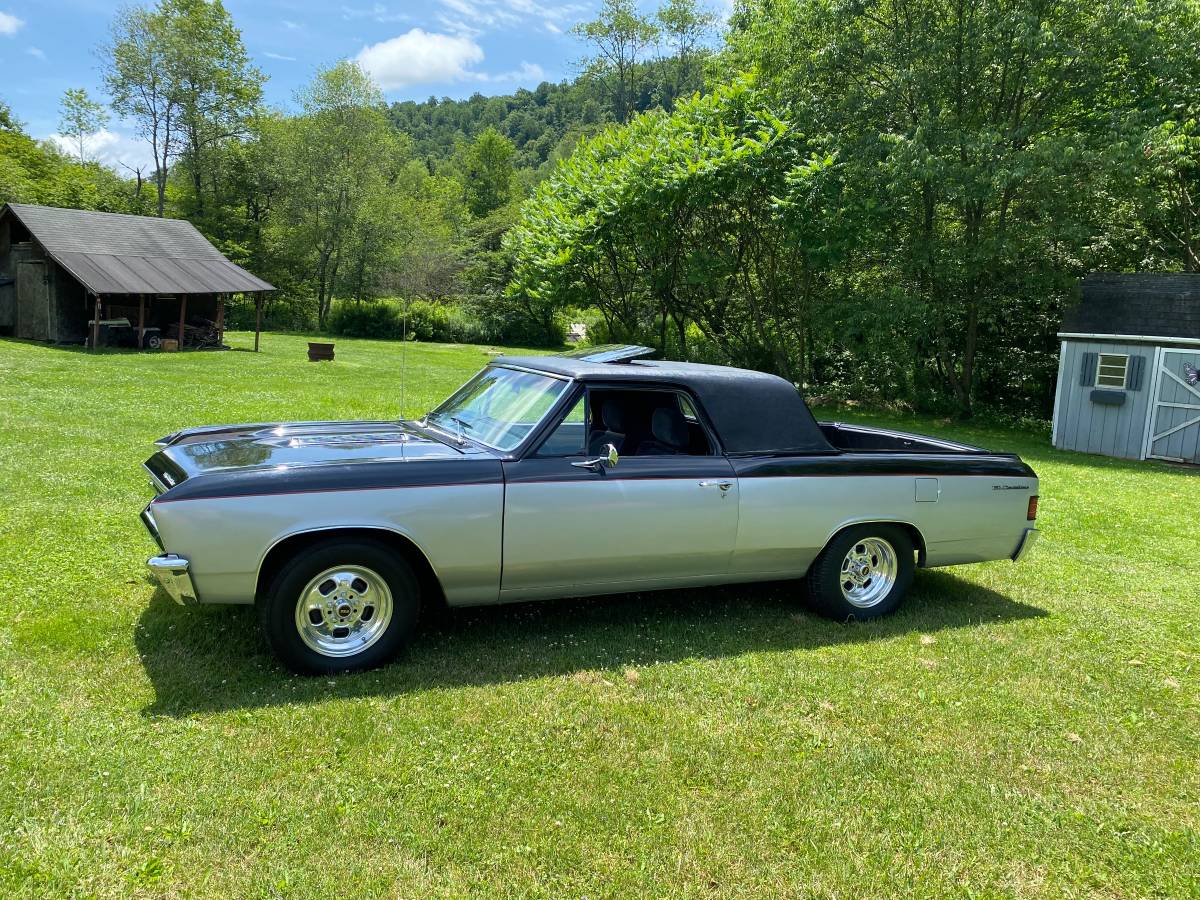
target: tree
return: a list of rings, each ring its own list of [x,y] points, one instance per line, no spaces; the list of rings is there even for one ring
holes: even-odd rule
[[[360,297],[373,287],[395,251],[405,192],[398,183],[407,168],[409,149],[402,136],[391,128],[382,110],[382,95],[370,79],[355,63],[343,62],[318,73],[311,84],[296,95],[302,113],[277,132],[279,167],[284,180],[280,192],[278,226],[281,241],[291,256],[305,266],[316,297],[318,323],[323,329],[338,287]]]
[[[463,163],[464,191],[468,207],[473,215],[482,218],[510,201],[513,190],[515,148],[511,142],[492,127],[487,127],[465,151]]]
[[[509,298],[525,301],[531,317],[542,318],[564,306],[598,307],[611,339],[650,343],[677,355],[688,355],[688,323],[699,323],[723,358],[798,378],[804,355],[807,297],[820,286],[844,231],[829,210],[833,159],[812,154],[812,143],[769,109],[748,79],[680,103],[672,113],[648,112],[581,145],[537,191],[504,242],[515,258]],[[796,199],[785,204],[776,199],[790,194]]]
[[[103,48],[105,84],[117,113],[136,120],[141,134],[150,142],[154,155],[159,217],[164,214],[167,185],[172,163],[181,153],[188,165],[197,212],[203,215],[205,154],[216,142],[244,133],[245,123],[261,99],[262,74],[250,65],[239,32],[219,0],[164,0],[155,8],[133,7],[119,13],[113,24],[110,44]]]
[[[673,83],[670,87],[671,97],[678,97],[703,88],[703,76],[701,64],[704,56],[704,43],[717,25],[717,16],[712,10],[692,0],[669,0],[657,10],[655,17],[662,41],[673,53],[670,69]]]
[[[177,71],[178,57],[166,31],[163,16],[142,7],[131,7],[119,12],[111,27],[111,43],[102,48],[104,83],[111,97],[114,111],[137,122],[139,132],[151,145],[155,167],[154,177],[157,190],[157,216],[164,216],[168,174],[181,138],[179,133],[180,99],[177,88]]]
[[[747,0],[735,15],[730,39],[732,64],[758,69],[773,100],[814,133],[829,133],[849,182],[871,199],[874,215],[861,234],[849,303],[891,350],[888,364],[918,403],[948,393],[958,411],[969,415],[978,394],[1012,395],[1016,370],[1036,368],[1043,386],[1053,381],[1053,323],[1090,247],[1097,242],[1120,199],[1110,193],[1122,173],[1144,166],[1143,135],[1173,100],[1155,67],[1169,40],[1179,44],[1178,60],[1197,39],[1186,0],[1167,0],[1132,6],[1118,0],[1015,1],[996,3],[979,0],[873,0],[850,4],[827,0]],[[845,332],[847,340],[874,340],[861,325]]]
[[[0,202],[20,202],[117,212],[138,212],[128,184],[113,171],[95,163],[80,164],[50,141],[36,142],[19,127],[0,129]]]
[[[639,14],[633,0],[604,0],[596,20],[579,24],[572,29],[573,34],[595,47],[596,56],[586,61],[585,70],[589,75],[607,86],[617,122],[626,122],[634,112],[633,101],[634,79],[638,71],[637,64],[644,51],[654,43],[659,34],[654,22]]]
[[[261,100],[264,75],[250,63],[240,32],[219,0],[163,0],[160,11],[175,57],[175,89],[179,102],[179,127],[184,138],[181,159],[190,178],[192,214],[203,220],[206,212],[206,193],[215,198],[219,192],[220,146],[231,139],[245,136],[251,117]]]
[[[103,105],[92,100],[84,88],[72,88],[65,92],[60,103],[59,131],[63,136],[72,140],[76,145],[80,164],[85,163],[85,139],[101,130],[108,124],[109,116]]]
[[[12,112],[11,107],[4,101],[0,99],[0,131],[20,131],[21,125]]]

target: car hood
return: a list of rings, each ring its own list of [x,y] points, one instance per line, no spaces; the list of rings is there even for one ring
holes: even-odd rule
[[[457,446],[454,441],[413,421],[350,421],[328,422],[266,423],[202,427],[176,432],[157,441],[158,450],[145,465],[165,489],[189,478],[208,473],[238,470],[278,469],[388,461],[487,459],[493,455],[474,445]]]

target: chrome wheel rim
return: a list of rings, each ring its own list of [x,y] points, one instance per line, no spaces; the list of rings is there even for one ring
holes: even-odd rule
[[[844,599],[857,608],[869,608],[879,603],[889,594],[897,579],[899,566],[896,551],[888,541],[877,537],[870,537],[859,540],[850,548],[841,565],[840,583]]]
[[[296,605],[295,622],[299,634],[306,646],[325,657],[348,657],[362,652],[379,640],[388,628],[393,612],[392,594],[384,578],[369,568],[345,564],[327,569],[312,579],[303,590]]]

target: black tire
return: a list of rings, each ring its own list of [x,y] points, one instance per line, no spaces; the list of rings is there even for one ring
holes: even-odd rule
[[[851,526],[834,537],[812,565],[806,578],[806,594],[810,606],[821,615],[839,621],[876,619],[894,611],[903,599],[912,581],[915,569],[914,550],[911,538],[905,529],[895,525],[881,523]],[[863,575],[844,572],[843,565],[849,565],[848,556],[852,551],[866,563],[886,561],[887,546],[892,550],[895,563],[893,580],[886,575],[876,575],[876,568]],[[847,584],[853,596],[857,588],[860,595],[858,603],[852,602],[842,585]],[[878,578],[875,590],[887,590],[876,598],[870,595],[873,578]],[[884,587],[891,580],[890,591]],[[855,578],[863,580],[861,588]]]
[[[296,673],[314,675],[371,669],[391,661],[405,645],[415,629],[420,609],[420,582],[409,564],[393,549],[372,540],[332,538],[315,545],[309,545],[285,563],[258,604],[260,622],[266,641],[283,664]],[[302,635],[297,619],[297,607],[310,584],[322,573],[343,566],[368,570],[385,582],[391,598],[391,618],[362,650],[341,656],[327,655],[310,646]]]

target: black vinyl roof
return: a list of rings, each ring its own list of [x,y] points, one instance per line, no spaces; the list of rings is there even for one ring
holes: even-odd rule
[[[1080,301],[1066,311],[1061,331],[1066,333],[1200,338],[1200,274],[1143,274],[1094,273],[1082,279]]]
[[[615,364],[561,356],[500,356],[493,361],[493,365],[510,365],[568,377],[585,382],[634,383],[659,383],[666,387],[688,388],[702,404],[728,453],[765,453],[780,452],[837,453],[824,436],[803,398],[795,386],[780,377],[755,371],[714,365],[666,361],[634,360]]]
[[[246,293],[272,291],[274,287],[228,260],[189,221],[12,203],[0,209],[0,218],[10,214],[24,225],[49,256],[93,294],[175,294]]]

